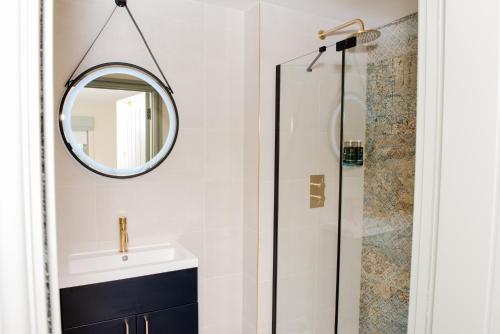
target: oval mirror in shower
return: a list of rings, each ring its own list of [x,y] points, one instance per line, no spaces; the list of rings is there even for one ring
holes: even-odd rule
[[[358,95],[347,93],[344,98],[346,117],[350,119],[345,126],[344,131],[344,136],[347,138],[354,138],[359,139],[364,138],[364,134],[357,129],[365,129],[362,125],[365,121],[366,105]],[[341,104],[339,103],[330,118],[329,136],[330,138],[330,148],[338,161],[340,158],[340,141],[339,143],[340,135],[339,133],[340,129],[340,124]],[[354,127],[350,124],[356,125]]]
[[[68,85],[60,106],[59,123],[63,140],[69,152],[78,162],[91,171],[104,176],[116,178],[132,178],[146,173],[157,167],[165,160],[172,150],[176,141],[179,125],[177,109],[173,98],[169,90],[156,76],[142,68],[131,64],[119,63],[108,63],[96,66],[82,73]]]

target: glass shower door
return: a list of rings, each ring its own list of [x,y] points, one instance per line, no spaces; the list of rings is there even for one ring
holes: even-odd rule
[[[280,334],[325,334],[334,332],[337,270],[338,212],[340,141],[341,77],[342,61],[341,54],[332,50],[322,55],[321,62],[310,72],[306,70],[318,53],[309,55],[279,66],[277,70],[277,87],[278,93],[276,121],[275,234],[274,331]]]

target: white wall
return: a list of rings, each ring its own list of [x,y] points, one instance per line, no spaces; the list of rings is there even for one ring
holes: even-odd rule
[[[264,0],[264,1],[299,11],[324,17],[334,18],[342,22],[356,18],[360,18],[364,20],[368,27],[377,27],[413,13],[417,11],[418,1],[414,0],[388,0],[366,1],[338,0],[312,0],[307,1],[301,0]]]
[[[116,248],[118,240],[117,218],[122,214],[128,216],[130,245],[135,246],[177,240],[200,258],[199,285],[200,319],[201,333],[240,333],[242,328],[243,242],[243,93],[243,12],[187,0],[130,0],[129,5],[172,86],[179,111],[180,127],[178,141],[169,158],[158,168],[151,173],[132,180],[113,180],[89,173],[72,158],[63,146],[59,133],[55,134],[57,217],[60,264],[72,253]],[[114,6],[113,1],[89,0],[57,0],[55,4],[55,80],[54,84],[55,100],[59,101],[64,91],[64,83]],[[118,9],[112,21],[80,70],[105,61],[124,61],[137,64],[157,73],[146,50],[123,9]]]
[[[243,243],[243,334],[255,334],[257,326],[257,315],[258,255],[258,238],[259,186],[259,123],[259,60],[260,6],[256,5],[246,11],[244,15],[244,38],[245,48],[244,65],[245,73],[244,77],[245,85],[244,136],[243,152],[244,156],[243,166],[244,170],[244,182],[243,193],[244,199],[243,210],[244,214]]]

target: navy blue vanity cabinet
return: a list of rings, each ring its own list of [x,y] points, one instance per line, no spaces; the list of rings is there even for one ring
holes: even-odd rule
[[[64,334],[136,334],[136,317],[130,317],[116,320],[108,321],[103,322],[95,324],[68,329],[64,330]]]
[[[151,334],[155,333],[168,334],[193,334],[198,333],[197,304],[192,304],[159,311],[143,314],[137,317],[137,334]]]
[[[197,268],[189,269],[141,277],[60,289],[62,324],[64,334],[116,334],[177,334],[198,334]],[[150,331],[146,332],[147,325]]]

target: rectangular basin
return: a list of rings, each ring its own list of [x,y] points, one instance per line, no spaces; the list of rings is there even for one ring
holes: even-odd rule
[[[142,266],[157,263],[171,261],[175,259],[175,253],[176,249],[172,244],[162,246],[140,247],[132,248],[126,253],[120,253],[117,251],[107,251],[92,253],[77,254],[70,256],[69,263],[69,273],[76,274],[103,271],[138,266]]]
[[[166,243],[163,244],[130,248],[127,253],[121,253],[117,250],[107,250],[95,252],[72,254],[68,256],[61,266],[59,281],[60,281],[59,288],[65,288],[119,280],[193,268],[198,268],[198,259],[182,246],[176,243]]]

